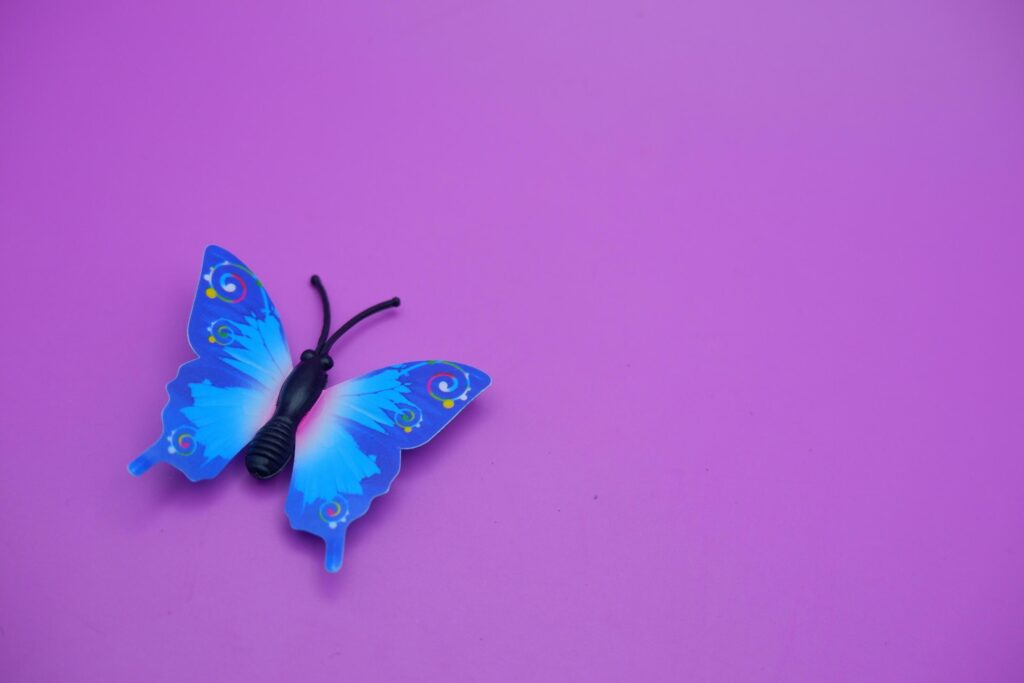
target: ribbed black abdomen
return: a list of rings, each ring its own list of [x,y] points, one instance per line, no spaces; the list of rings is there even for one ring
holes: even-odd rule
[[[279,472],[294,456],[296,424],[290,417],[279,415],[274,417],[261,428],[244,450],[246,466],[250,473],[261,479],[270,478]]]

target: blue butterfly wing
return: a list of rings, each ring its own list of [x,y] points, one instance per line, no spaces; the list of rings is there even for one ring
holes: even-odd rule
[[[291,369],[291,359],[278,314],[261,282],[239,259],[221,247],[208,246],[204,254],[203,265],[188,325],[188,341],[197,358],[182,365],[175,379],[167,385],[169,400],[162,413],[163,430],[159,440],[128,465],[131,474],[140,475],[161,460],[179,469],[192,481],[215,477],[247,443],[272,413],[278,390]]]
[[[399,471],[401,451],[423,445],[433,437],[490,384],[490,378],[483,372],[467,365],[443,361],[421,361],[387,367],[336,385],[326,390],[300,429],[286,511],[292,527],[322,537],[326,543],[325,569],[334,572],[341,567],[345,534],[349,524],[366,513],[373,499],[387,492]]]

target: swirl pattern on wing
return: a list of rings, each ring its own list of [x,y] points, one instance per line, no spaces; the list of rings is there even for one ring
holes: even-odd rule
[[[223,346],[227,346],[234,342],[238,331],[238,323],[226,318],[218,318],[210,323],[207,327],[209,334],[208,341],[212,344],[217,344]]]
[[[261,287],[261,283],[249,269],[239,263],[235,263],[226,260],[211,266],[203,276],[203,280],[208,284],[204,292],[206,297],[219,300],[233,304],[239,303],[246,298],[249,292],[250,286]]]
[[[337,496],[336,498],[328,502],[323,503],[320,507],[319,514],[321,521],[331,529],[335,529],[338,525],[347,522],[349,511],[349,506],[347,500],[344,496]]]
[[[196,451],[196,445],[194,431],[191,427],[178,427],[171,432],[167,437],[168,446],[167,453],[185,456],[190,456]]]
[[[412,430],[421,426],[423,422],[423,413],[415,406],[410,404],[399,410],[395,415],[395,424],[408,434]]]
[[[430,376],[426,382],[426,391],[431,398],[441,403],[446,410],[455,407],[455,401],[466,401],[471,390],[471,383],[469,373],[455,363],[444,361],[434,361],[434,362],[448,367],[442,369]]]

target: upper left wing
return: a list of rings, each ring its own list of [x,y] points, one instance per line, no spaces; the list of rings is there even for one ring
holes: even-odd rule
[[[182,365],[176,378],[167,385],[169,400],[162,413],[163,432],[157,442],[129,464],[129,471],[136,476],[142,474],[158,461],[164,461],[180,470],[192,481],[215,477],[247,443],[271,413],[278,390],[291,369],[291,359],[278,314],[261,282],[239,259],[223,248],[210,245],[205,251],[202,269],[188,325],[188,341],[197,358]]]

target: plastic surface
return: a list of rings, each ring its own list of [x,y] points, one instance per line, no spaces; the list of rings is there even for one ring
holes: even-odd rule
[[[366,513],[373,498],[387,492],[400,467],[400,451],[425,444],[491,383],[488,375],[468,365],[436,360],[401,364],[378,370],[323,390],[330,357],[307,353],[293,369],[278,314],[259,279],[237,258],[218,246],[206,248],[201,276],[188,326],[188,339],[198,358],[183,365],[168,387],[169,401],[163,412],[163,432],[157,442],[129,464],[129,472],[138,476],[161,460],[177,468],[193,481],[215,477],[239,451],[247,450],[247,467],[258,477],[274,476],[291,458],[294,438],[295,462],[285,508],[293,528],[322,537],[327,545],[325,568],[335,572],[341,567],[345,532],[349,524]]]

